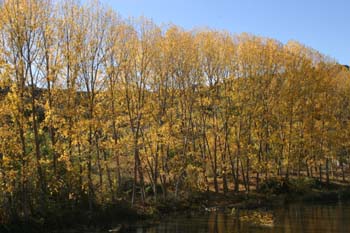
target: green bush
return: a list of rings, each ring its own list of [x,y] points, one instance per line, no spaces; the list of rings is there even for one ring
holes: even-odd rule
[[[310,178],[287,179],[284,178],[274,177],[276,178],[271,178],[262,182],[260,186],[258,191],[261,193],[276,194],[303,194],[309,192],[314,188],[317,187],[317,180]]]
[[[304,194],[310,192],[312,189],[317,187],[318,186],[318,182],[316,179],[312,178],[304,177],[305,178],[291,179],[289,180],[290,186],[291,186],[290,191],[295,192],[293,193]]]
[[[289,192],[290,185],[287,179],[274,177],[266,180],[261,183],[259,187],[258,192],[262,193],[273,194],[280,194]]]

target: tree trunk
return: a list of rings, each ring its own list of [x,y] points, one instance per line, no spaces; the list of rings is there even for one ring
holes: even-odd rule
[[[326,183],[328,187],[330,183],[329,168],[329,158],[326,158]]]
[[[345,174],[344,163],[345,162],[341,161],[341,166],[342,178],[342,182],[345,182]]]
[[[35,101],[35,95],[34,78],[30,67],[31,79],[31,104],[32,116],[34,136],[35,158],[36,156],[36,167],[38,175],[40,187],[41,189],[40,198],[41,210],[45,212],[46,210],[46,184],[45,177],[41,164],[41,160],[40,143],[39,138],[38,125],[36,117],[37,111]]]

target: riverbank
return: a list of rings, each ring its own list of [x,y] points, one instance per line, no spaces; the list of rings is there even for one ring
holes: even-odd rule
[[[132,206],[126,201],[122,200],[110,205],[102,206],[95,206],[94,211],[90,211],[83,208],[52,210],[44,216],[39,214],[34,215],[26,220],[15,219],[9,224],[0,226],[0,232],[8,233],[9,232],[58,232],[63,230],[65,232],[80,232],[84,231],[97,232],[107,232],[111,229],[120,226],[125,229],[133,225],[152,225],[157,223],[161,219],[167,216],[178,215],[185,215],[189,217],[202,213],[220,211],[231,212],[237,210],[271,209],[280,206],[295,202],[312,203],[319,203],[345,201],[350,200],[350,186],[347,184],[335,183],[325,184],[312,179],[291,179],[287,181],[283,179],[271,179],[262,183],[259,189],[249,192],[237,192],[217,193],[211,191],[203,192],[195,191],[179,199],[171,198],[155,202],[151,200],[144,204],[138,203]]]
[[[315,179],[289,179],[288,181],[284,179],[277,179],[270,179],[262,183],[259,189],[248,192],[244,191],[238,192],[216,193],[212,191],[204,192],[194,192],[185,199],[178,201],[167,201],[157,203],[154,207],[153,213],[161,215],[171,214],[175,212],[202,212],[206,211],[209,212],[221,210],[225,210],[234,208],[239,209],[246,209],[269,208],[286,204],[293,202],[334,202],[350,200],[350,185],[346,183],[338,183],[334,182],[329,184],[321,182]]]

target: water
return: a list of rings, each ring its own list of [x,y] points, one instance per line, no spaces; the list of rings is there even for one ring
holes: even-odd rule
[[[140,227],[127,231],[135,233],[230,233],[320,233],[350,233],[350,203],[344,204],[340,203],[332,204],[303,204],[295,204],[276,208],[270,211],[235,211],[231,213],[215,212],[193,216],[182,216],[162,219],[160,223],[152,227],[144,228]]]

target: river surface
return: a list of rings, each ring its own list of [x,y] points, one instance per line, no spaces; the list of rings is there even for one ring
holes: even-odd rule
[[[200,215],[187,215],[185,214],[181,216],[162,219],[157,225],[147,228],[143,227],[133,227],[125,232],[136,233],[350,233],[350,203],[320,204],[304,204],[294,204],[276,208],[268,211],[264,210],[260,211],[239,211],[235,210],[227,213],[221,212],[212,212]]]

